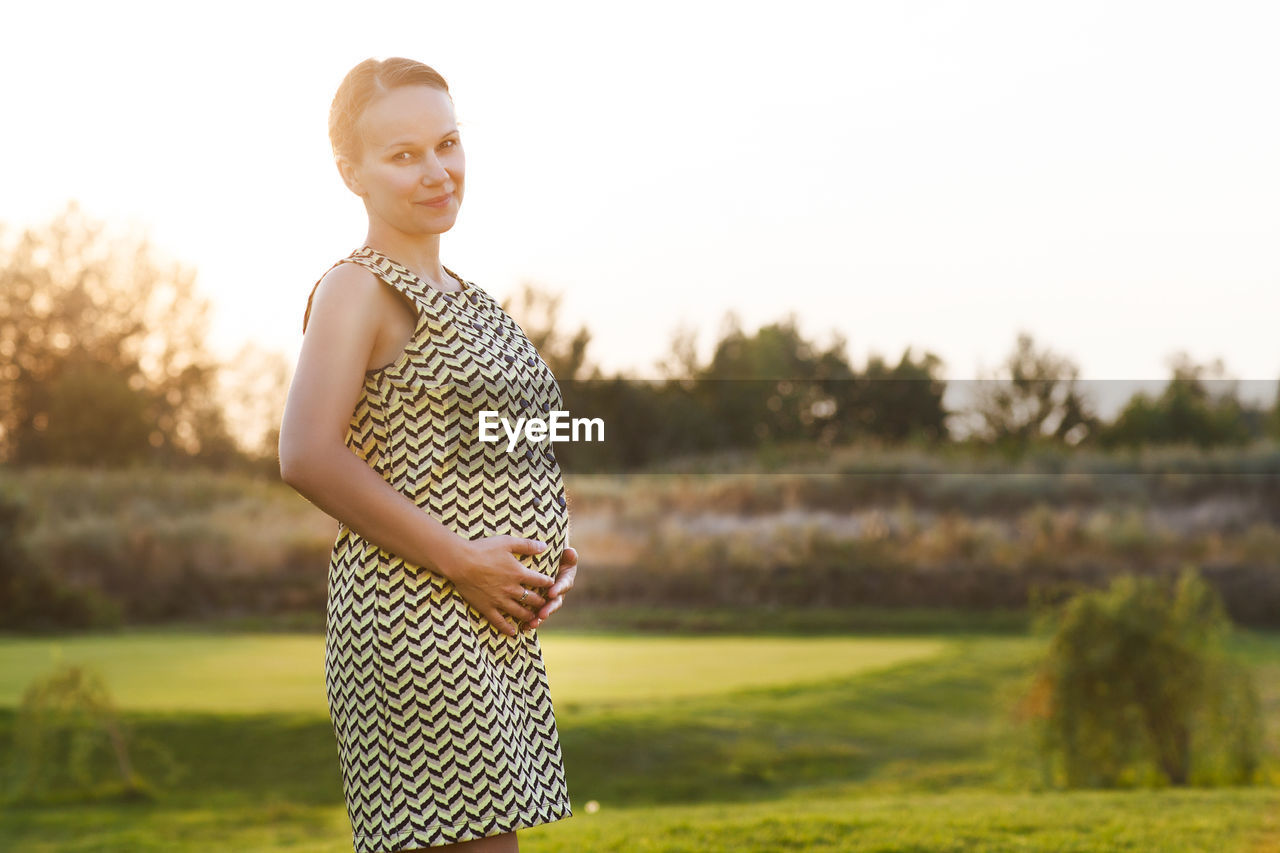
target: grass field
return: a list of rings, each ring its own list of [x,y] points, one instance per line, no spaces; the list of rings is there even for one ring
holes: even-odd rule
[[[834,636],[657,636],[613,634],[549,627],[540,632],[562,737],[574,817],[519,833],[524,851],[911,851],[988,850],[1280,851],[1280,788],[1037,793],[1035,765],[1006,709],[1040,647],[1037,639],[997,634]],[[0,758],[9,766],[15,705],[26,683],[58,660],[89,663],[105,677],[138,740],[138,764],[158,776],[157,744],[181,767],[153,803],[10,808],[0,813],[0,851],[350,851],[334,737],[323,700],[323,636],[149,629],[112,635],[0,639]],[[1257,671],[1270,720],[1280,708],[1280,636],[1241,634],[1236,649]],[[1269,766],[1278,764],[1275,732],[1268,732]]]

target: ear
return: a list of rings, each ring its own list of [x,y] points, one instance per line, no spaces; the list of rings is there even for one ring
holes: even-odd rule
[[[335,164],[345,185],[355,194],[362,197],[366,194],[356,174],[355,170],[349,159],[344,155],[335,155]]]

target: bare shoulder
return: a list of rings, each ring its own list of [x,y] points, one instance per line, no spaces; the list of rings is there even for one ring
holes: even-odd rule
[[[281,427],[282,460],[287,446],[292,468],[307,465],[308,448],[315,448],[317,440],[341,442],[364,385],[366,369],[379,337],[385,313],[380,292],[383,288],[376,274],[355,264],[341,263],[328,270],[315,285],[308,306],[308,319],[296,368],[291,383]]]
[[[330,361],[336,358],[359,365],[362,372],[378,340],[387,315],[385,289],[375,273],[357,264],[341,262],[328,271],[315,285],[307,307],[307,315],[304,319],[304,344],[302,357]],[[331,370],[334,365],[330,363],[326,369]]]
[[[327,326],[349,324],[354,322],[375,323],[377,317],[386,313],[386,306],[392,302],[387,296],[391,288],[382,284],[375,273],[358,263],[339,263],[329,270],[315,285],[308,300],[303,322],[304,336],[311,322],[318,316],[323,315],[327,318],[323,324]]]
[[[321,280],[323,282],[331,280],[342,282],[364,282],[370,290],[376,289],[379,278],[374,272],[362,264],[352,261],[340,262],[330,269]]]
[[[350,306],[355,303],[376,301],[382,288],[378,278],[372,271],[357,263],[339,263],[328,271],[317,283],[314,292],[314,302],[338,303]]]

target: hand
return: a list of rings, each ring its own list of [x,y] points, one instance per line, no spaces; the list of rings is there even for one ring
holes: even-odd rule
[[[560,567],[555,581],[548,591],[548,601],[539,611],[530,624],[530,628],[537,628],[553,613],[563,605],[565,593],[573,587],[576,576],[578,555],[575,548],[566,547],[561,556]]]
[[[499,535],[476,540],[463,540],[444,571],[446,576],[469,603],[503,633],[513,636],[519,634],[520,626],[508,623],[508,615],[519,624],[534,618],[536,609],[542,607],[548,601],[535,590],[545,587],[548,577],[525,566],[513,554],[537,554],[546,548],[545,542],[506,535]]]

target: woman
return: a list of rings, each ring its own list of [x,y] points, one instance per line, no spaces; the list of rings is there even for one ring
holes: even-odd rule
[[[524,333],[484,290],[439,263],[440,235],[453,227],[464,192],[464,156],[451,97],[443,77],[421,62],[392,58],[359,63],[341,83],[330,112],[330,138],[341,177],[369,214],[366,244],[335,264],[314,286],[303,321],[304,339],[282,420],[279,451],[282,479],[340,523],[329,566],[325,666],[326,686],[356,853],[450,847],[472,851],[517,851],[515,830],[572,816],[548,684],[536,630],[562,604],[576,573],[577,554],[568,544],[568,512],[561,473],[549,445],[480,441],[479,413],[493,410],[510,421],[563,408],[558,384]]]

